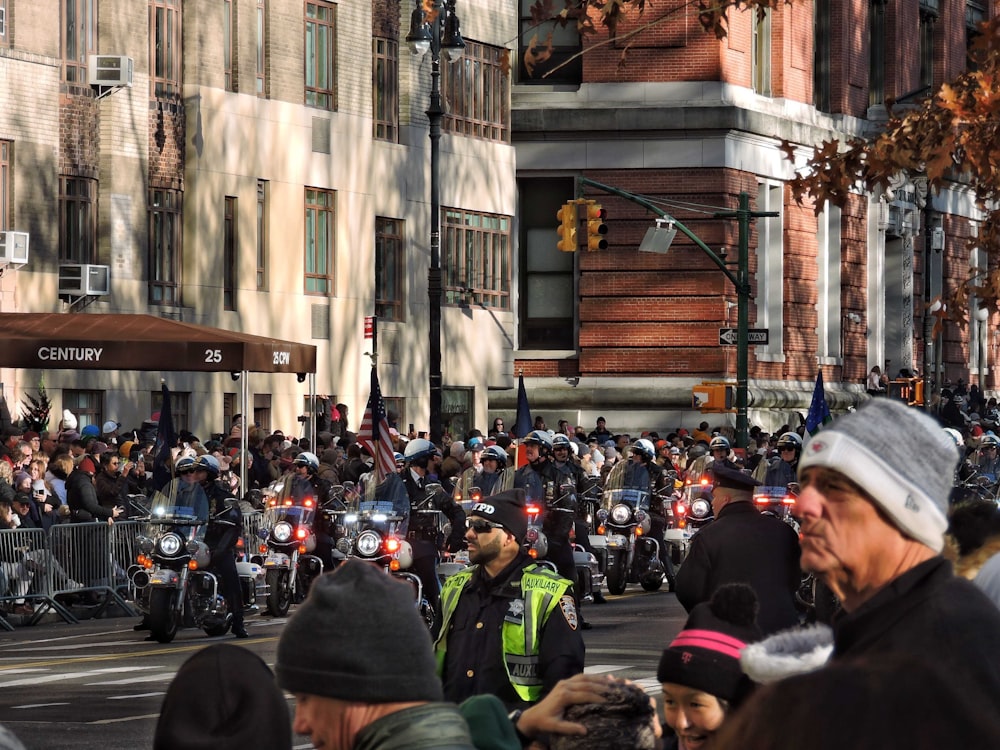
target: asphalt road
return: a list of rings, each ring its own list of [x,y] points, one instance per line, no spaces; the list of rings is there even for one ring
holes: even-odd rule
[[[195,651],[221,639],[249,648],[273,666],[277,642],[284,620],[253,616],[246,621],[252,638],[245,640],[206,638],[201,631],[182,630],[174,642],[167,645],[143,641],[145,634],[132,631],[136,619],[118,618],[86,621],[75,625],[56,623],[20,628],[14,633],[0,633],[0,721],[19,736],[29,750],[56,748],[71,750],[138,750],[151,747],[159,709],[168,685],[181,664]],[[647,593],[632,585],[622,597],[609,597],[606,605],[586,605],[584,615],[594,626],[585,632],[587,672],[608,673],[636,680],[654,695],[660,691],[655,675],[660,653],[685,622],[685,613],[673,594],[664,591]],[[312,747],[307,738],[294,737],[294,748]]]

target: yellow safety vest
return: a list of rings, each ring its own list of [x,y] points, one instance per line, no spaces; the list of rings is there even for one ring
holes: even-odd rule
[[[502,637],[504,664],[511,684],[522,701],[534,703],[542,698],[543,684],[538,672],[538,658],[541,630],[550,615],[560,604],[561,598],[568,593],[572,583],[546,567],[531,564],[522,571],[521,586],[523,606],[519,613],[509,608],[502,626]],[[476,570],[475,566],[447,578],[443,585],[440,597],[442,612],[442,622],[438,638],[434,645],[438,676],[443,677],[449,625],[462,592]]]

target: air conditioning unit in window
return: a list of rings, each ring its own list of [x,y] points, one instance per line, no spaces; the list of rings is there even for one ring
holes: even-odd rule
[[[0,233],[0,268],[9,265],[22,266],[28,262],[29,250],[29,236],[28,232],[4,231]]]
[[[58,289],[58,294],[73,296],[104,296],[110,294],[110,267],[105,265],[79,264],[63,264],[59,266]]]
[[[88,59],[88,70],[89,84],[94,85],[108,87],[132,86],[133,80],[133,59],[127,56],[105,55],[91,55]]]

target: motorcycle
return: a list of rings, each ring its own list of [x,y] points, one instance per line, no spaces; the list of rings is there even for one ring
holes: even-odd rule
[[[317,509],[315,500],[309,497],[296,500],[284,493],[282,488],[272,486],[269,490],[259,534],[261,542],[259,548],[261,555],[258,559],[264,570],[267,587],[267,610],[272,616],[281,617],[286,615],[291,604],[300,602],[304,600],[313,581],[324,572],[322,559],[312,553],[317,549],[314,525]]]
[[[798,533],[799,529],[799,524],[793,516],[793,511],[796,500],[796,485],[776,486],[768,486],[762,485],[754,488],[753,495],[753,502],[760,513],[771,515],[788,524]]]
[[[662,587],[665,573],[664,566],[660,559],[660,546],[657,540],[648,536],[651,526],[649,491],[624,486],[627,463],[619,462],[609,473],[602,495],[602,507],[598,514],[598,531],[605,535],[607,552],[606,581],[610,593],[617,595],[624,593],[628,583],[639,583],[645,591],[655,591]]]
[[[414,591],[414,604],[429,630],[434,625],[435,613],[424,594],[422,581],[417,575],[409,571],[413,561],[412,547],[405,537],[410,518],[401,512],[408,504],[405,487],[398,475],[392,474],[385,478],[380,495],[386,499],[375,499],[374,482],[370,482],[365,489],[349,498],[351,504],[341,520],[346,534],[337,541],[337,549],[346,556],[355,558],[378,565],[389,575],[409,583]]]
[[[148,518],[150,535],[139,535],[135,541],[138,552],[137,566],[132,572],[131,582],[136,592],[136,605],[147,617],[153,639],[163,643],[171,642],[181,627],[201,628],[209,636],[221,636],[231,628],[231,614],[218,577],[207,569],[211,560],[211,550],[204,541],[205,520],[196,516],[192,508],[173,505],[164,496],[154,497],[153,509]],[[245,612],[257,610],[257,600],[267,590],[261,565],[250,562],[236,562]],[[218,515],[215,520],[223,522],[228,510]]]

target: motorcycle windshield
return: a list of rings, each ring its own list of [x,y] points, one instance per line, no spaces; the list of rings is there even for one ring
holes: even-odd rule
[[[287,522],[295,526],[299,525],[308,526],[312,524],[315,514],[315,507],[312,506],[308,507],[301,505],[291,505],[287,506],[280,506],[270,507],[265,510],[263,521],[265,525],[272,526],[281,521]]]
[[[198,515],[198,510],[192,505],[188,505],[174,493],[165,494],[157,491],[151,498],[150,522],[165,524],[200,524],[206,520]]]
[[[629,465],[625,462],[618,462],[612,469],[607,478],[602,495],[602,507],[607,510],[611,510],[615,505],[624,504],[636,510],[648,510],[650,505],[650,494],[648,490],[648,478],[645,489],[629,486]]]

